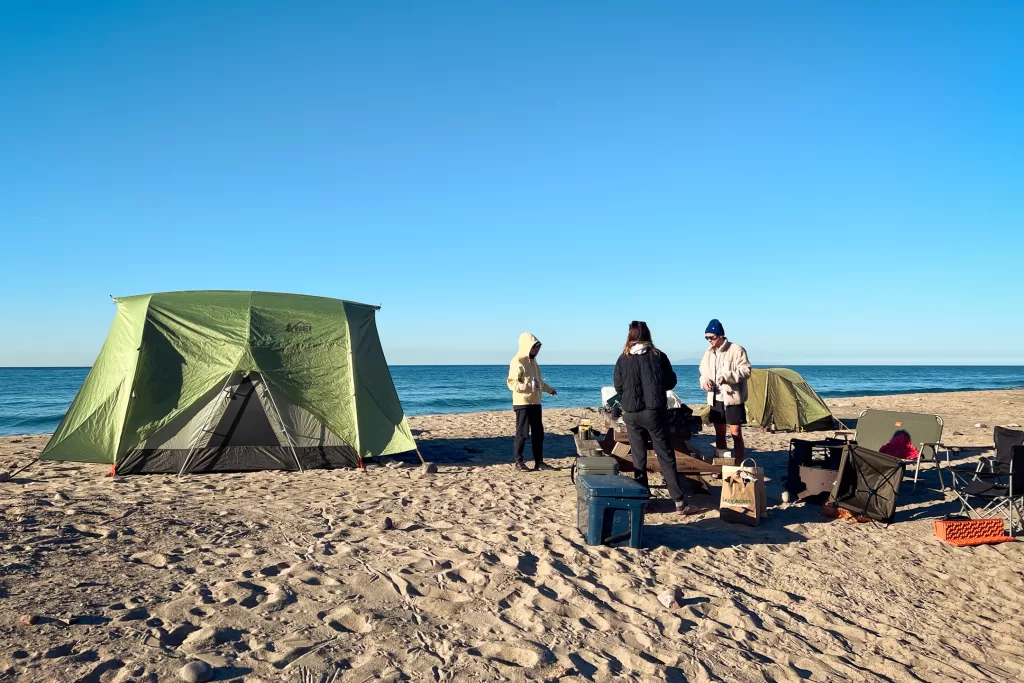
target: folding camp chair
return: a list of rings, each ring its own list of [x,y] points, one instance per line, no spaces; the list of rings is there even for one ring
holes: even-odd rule
[[[1009,474],[1009,470],[1012,460],[1012,451],[1014,447],[1024,445],[1024,431],[1015,430],[1005,427],[995,426],[993,432],[994,455],[981,460],[980,465],[983,470],[998,474]]]
[[[961,513],[972,512],[980,518],[990,518],[1002,514],[1009,522],[1011,536],[1015,536],[1024,514],[1024,445],[1014,445],[1009,448],[1009,458],[1005,461],[997,456],[988,466],[984,463],[977,467],[965,466],[947,468],[953,479],[953,492],[961,502]]]
[[[852,435],[855,444],[876,452],[893,438],[897,431],[903,430],[909,433],[912,442],[920,454],[916,461],[911,461],[914,467],[913,488],[915,492],[922,460],[935,463],[941,489],[944,485],[938,454],[939,449],[943,449],[949,466],[949,453],[941,442],[943,426],[942,418],[937,415],[892,411],[870,410],[862,411],[857,422],[855,433],[841,431],[836,433],[836,437]]]
[[[862,515],[879,522],[890,524],[895,516],[900,488],[907,461],[871,450],[853,443],[845,445],[831,497],[832,504],[858,515]]]

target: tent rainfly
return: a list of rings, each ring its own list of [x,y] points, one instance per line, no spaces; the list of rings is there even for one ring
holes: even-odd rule
[[[195,291],[163,293],[117,298],[117,315],[98,357],[69,410],[40,457],[44,459],[112,464],[116,473],[243,471],[269,469],[296,470],[360,465],[362,458],[416,450],[380,344],[375,322],[377,307],[335,299],[289,294],[231,291]]]
[[[788,368],[772,368],[768,369],[754,368],[747,384],[746,418],[749,425],[786,431],[819,431],[834,428],[834,418],[828,407],[800,374]]]

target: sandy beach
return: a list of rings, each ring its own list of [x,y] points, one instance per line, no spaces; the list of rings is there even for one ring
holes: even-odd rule
[[[439,473],[421,475],[417,466],[392,459],[363,470],[106,477],[109,466],[35,461],[48,436],[0,437],[0,471],[24,470],[0,485],[0,681],[170,681],[187,662],[200,659],[213,666],[213,681],[606,681],[1007,681],[1024,679],[1024,543],[954,549],[933,537],[931,519],[956,509],[929,467],[913,496],[905,483],[896,524],[887,527],[827,520],[816,506],[780,502],[789,435],[745,430],[750,454],[767,470],[770,517],[756,529],[721,522],[709,495],[696,500],[709,511],[690,518],[650,513],[643,550],[585,546],[575,526],[576,502],[568,471],[574,452],[569,432],[582,410],[546,410],[548,459],[559,471],[518,474],[509,465],[514,418],[510,411],[409,418],[425,458],[439,460]],[[1024,391],[986,391],[827,400],[838,418],[854,417],[867,407],[939,413],[945,420],[944,441],[962,445],[991,445],[992,425],[1024,424]],[[657,597],[678,588],[680,603],[666,607]],[[703,448],[712,442],[707,429],[694,442]]]

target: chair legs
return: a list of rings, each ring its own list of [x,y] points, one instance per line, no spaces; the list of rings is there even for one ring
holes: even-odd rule
[[[914,469],[914,476],[913,480],[912,493],[916,493],[916,487],[918,482],[921,463],[923,458],[919,457],[915,460]],[[938,459],[936,455],[935,464],[936,473],[939,480],[939,492],[945,489],[941,468]]]

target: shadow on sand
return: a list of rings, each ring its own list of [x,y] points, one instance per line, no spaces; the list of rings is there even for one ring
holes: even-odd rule
[[[842,523],[823,516],[820,504],[809,503],[781,507],[782,481],[788,457],[787,450],[754,452],[750,454],[765,469],[767,497],[771,514],[756,527],[727,523],[716,517],[683,520],[674,516],[674,504],[666,497],[658,475],[651,475],[654,495],[650,503],[649,520],[644,532],[644,546],[650,548],[662,546],[673,550],[685,550],[697,547],[722,548],[744,545],[780,545],[805,540],[802,527],[809,524]],[[425,440],[420,442],[420,449],[425,459],[436,463],[483,467],[510,464],[512,460],[513,437],[501,437]],[[900,495],[900,505],[894,523],[941,517],[959,510],[959,505],[945,499],[933,467],[922,470],[917,490],[912,490],[912,482],[905,478]],[[576,454],[571,435],[546,434],[545,461],[557,468],[568,470]],[[702,510],[715,510],[718,506],[720,489],[714,487],[693,496],[690,502]],[[528,443],[524,455],[525,462],[531,463],[531,449]],[[570,481],[566,475],[566,495],[572,495]],[[708,441],[708,435],[700,435],[697,440]]]

